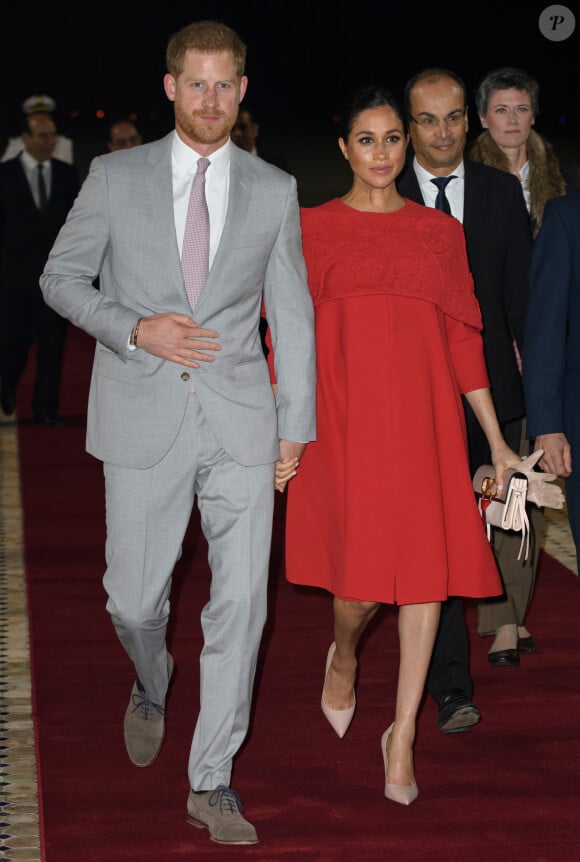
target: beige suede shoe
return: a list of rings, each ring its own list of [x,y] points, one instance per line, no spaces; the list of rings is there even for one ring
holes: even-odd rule
[[[190,791],[187,803],[187,822],[197,828],[207,828],[213,841],[223,844],[240,845],[255,844],[259,841],[255,828],[240,814],[244,809],[237,793],[224,785],[219,785],[216,789],[201,793]]]
[[[165,699],[162,705],[156,704],[148,699],[145,691],[137,679],[133,686],[129,703],[124,717],[124,738],[127,752],[132,763],[139,767],[149,766],[157,757],[161,749],[165,735]],[[168,652],[168,676],[170,681],[174,668],[174,660]]]

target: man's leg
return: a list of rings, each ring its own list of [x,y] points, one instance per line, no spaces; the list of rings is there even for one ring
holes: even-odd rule
[[[221,448],[198,409],[196,419],[199,441],[200,469],[197,476],[196,489],[203,531],[208,543],[211,578],[210,598],[201,614],[204,643],[200,659],[200,710],[191,746],[188,772],[191,789],[187,801],[187,822],[198,828],[207,828],[213,840],[226,844],[254,844],[259,840],[254,826],[242,816],[243,807],[237,794],[230,786],[233,761],[247,734],[259,647],[267,612],[267,587],[274,501],[274,463],[247,468],[233,461]]]
[[[33,338],[33,314],[30,302],[30,294],[26,289],[11,285],[6,281],[0,294],[0,405],[5,415],[12,415],[16,407],[17,388],[26,365],[30,346]]]
[[[175,446],[162,461],[150,469],[140,470],[105,464],[107,523],[106,557],[107,567],[103,582],[109,597],[107,606],[120,641],[135,666],[137,676],[152,702],[159,704],[165,699],[167,687],[167,658],[165,638],[169,614],[169,601],[172,572],[181,550],[181,546],[193,505],[193,463],[178,460],[172,465],[182,471],[180,477],[165,471],[180,447]]]
[[[106,558],[107,568],[103,582],[109,597],[107,606],[119,638],[135,667],[137,678],[132,690],[124,721],[125,742],[130,759],[137,766],[148,766],[159,753],[165,733],[165,700],[174,660],[167,653],[166,638],[172,572],[178,558],[194,501],[194,487],[197,464],[194,423],[189,409],[175,443],[162,460],[149,469],[131,469],[105,463],[107,522]]]
[[[199,410],[200,460],[209,466],[198,473],[196,489],[203,531],[208,543],[210,565],[212,573],[210,597],[201,617],[204,640],[200,661],[200,711],[192,743],[189,765],[190,784],[194,791],[207,791],[230,783],[233,758],[244,741],[248,728],[257,658],[267,611],[267,591],[274,497],[274,464],[246,467],[236,463],[222,450]]]
[[[451,597],[441,605],[441,618],[432,658],[427,677],[427,689],[438,705],[438,727],[444,733],[467,732],[471,726],[479,722],[481,717],[479,711],[471,701],[473,690],[473,684],[469,669],[469,639],[463,612],[462,600],[458,597]]]
[[[33,413],[38,421],[54,419],[58,416],[59,399],[62,369],[62,363],[68,326],[68,322],[45,304],[41,295],[37,301],[35,332],[37,351],[36,374],[32,405]]]

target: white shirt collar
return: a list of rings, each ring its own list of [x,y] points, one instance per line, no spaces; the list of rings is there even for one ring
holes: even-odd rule
[[[24,163],[27,168],[32,171],[35,170],[38,164],[43,164],[46,169],[50,164],[50,160],[45,161],[41,162],[35,159],[25,150],[23,150],[21,156]]]
[[[446,194],[452,215],[463,223],[464,203],[464,186],[465,172],[463,160],[446,176],[453,176],[458,178],[449,183],[446,188]],[[414,157],[413,166],[425,205],[431,207],[435,207],[438,190],[435,184],[430,181],[436,177],[418,164],[416,157]]]
[[[203,156],[188,145],[184,143],[175,130],[173,137],[172,144],[172,157],[175,171],[177,175],[187,175],[191,176],[195,172],[198,159]],[[230,155],[230,149],[233,144],[229,139],[224,145],[209,156],[210,164],[210,168],[218,175],[225,176],[229,167]]]
[[[414,156],[413,165],[419,184],[422,185],[430,181],[430,180],[436,176],[423,168],[418,162],[416,156]],[[453,175],[460,179],[464,179],[465,171],[463,159],[456,168],[450,171],[448,175]]]

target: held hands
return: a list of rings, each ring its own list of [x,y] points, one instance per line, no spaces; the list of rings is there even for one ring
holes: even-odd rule
[[[198,368],[201,362],[214,362],[211,352],[222,350],[218,341],[207,340],[219,338],[219,333],[213,330],[201,328],[187,315],[169,312],[141,318],[137,346],[155,356],[189,367]]]
[[[284,462],[280,460],[276,462],[275,475],[275,489],[281,493],[283,493],[287,484],[297,473],[297,469],[299,464],[298,459],[291,459],[291,460]]]
[[[280,445],[281,458],[276,462],[275,475],[275,489],[281,493],[283,493],[288,483],[297,473],[300,458],[306,447],[305,443],[297,443],[289,441],[281,440]]]

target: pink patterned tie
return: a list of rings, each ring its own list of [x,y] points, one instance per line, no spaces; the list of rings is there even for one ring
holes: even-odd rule
[[[188,299],[193,312],[208,276],[209,268],[209,245],[210,233],[209,216],[205,193],[205,174],[211,162],[206,158],[199,158],[197,165],[197,171],[193,179],[190,194],[182,250],[181,264]],[[193,379],[190,379],[189,392],[194,394],[195,390]]]
[[[209,268],[209,240],[210,234],[209,217],[205,194],[205,174],[211,162],[206,158],[199,158],[197,165],[197,171],[192,182],[183,241],[181,263],[187,295],[193,312],[208,276]]]

